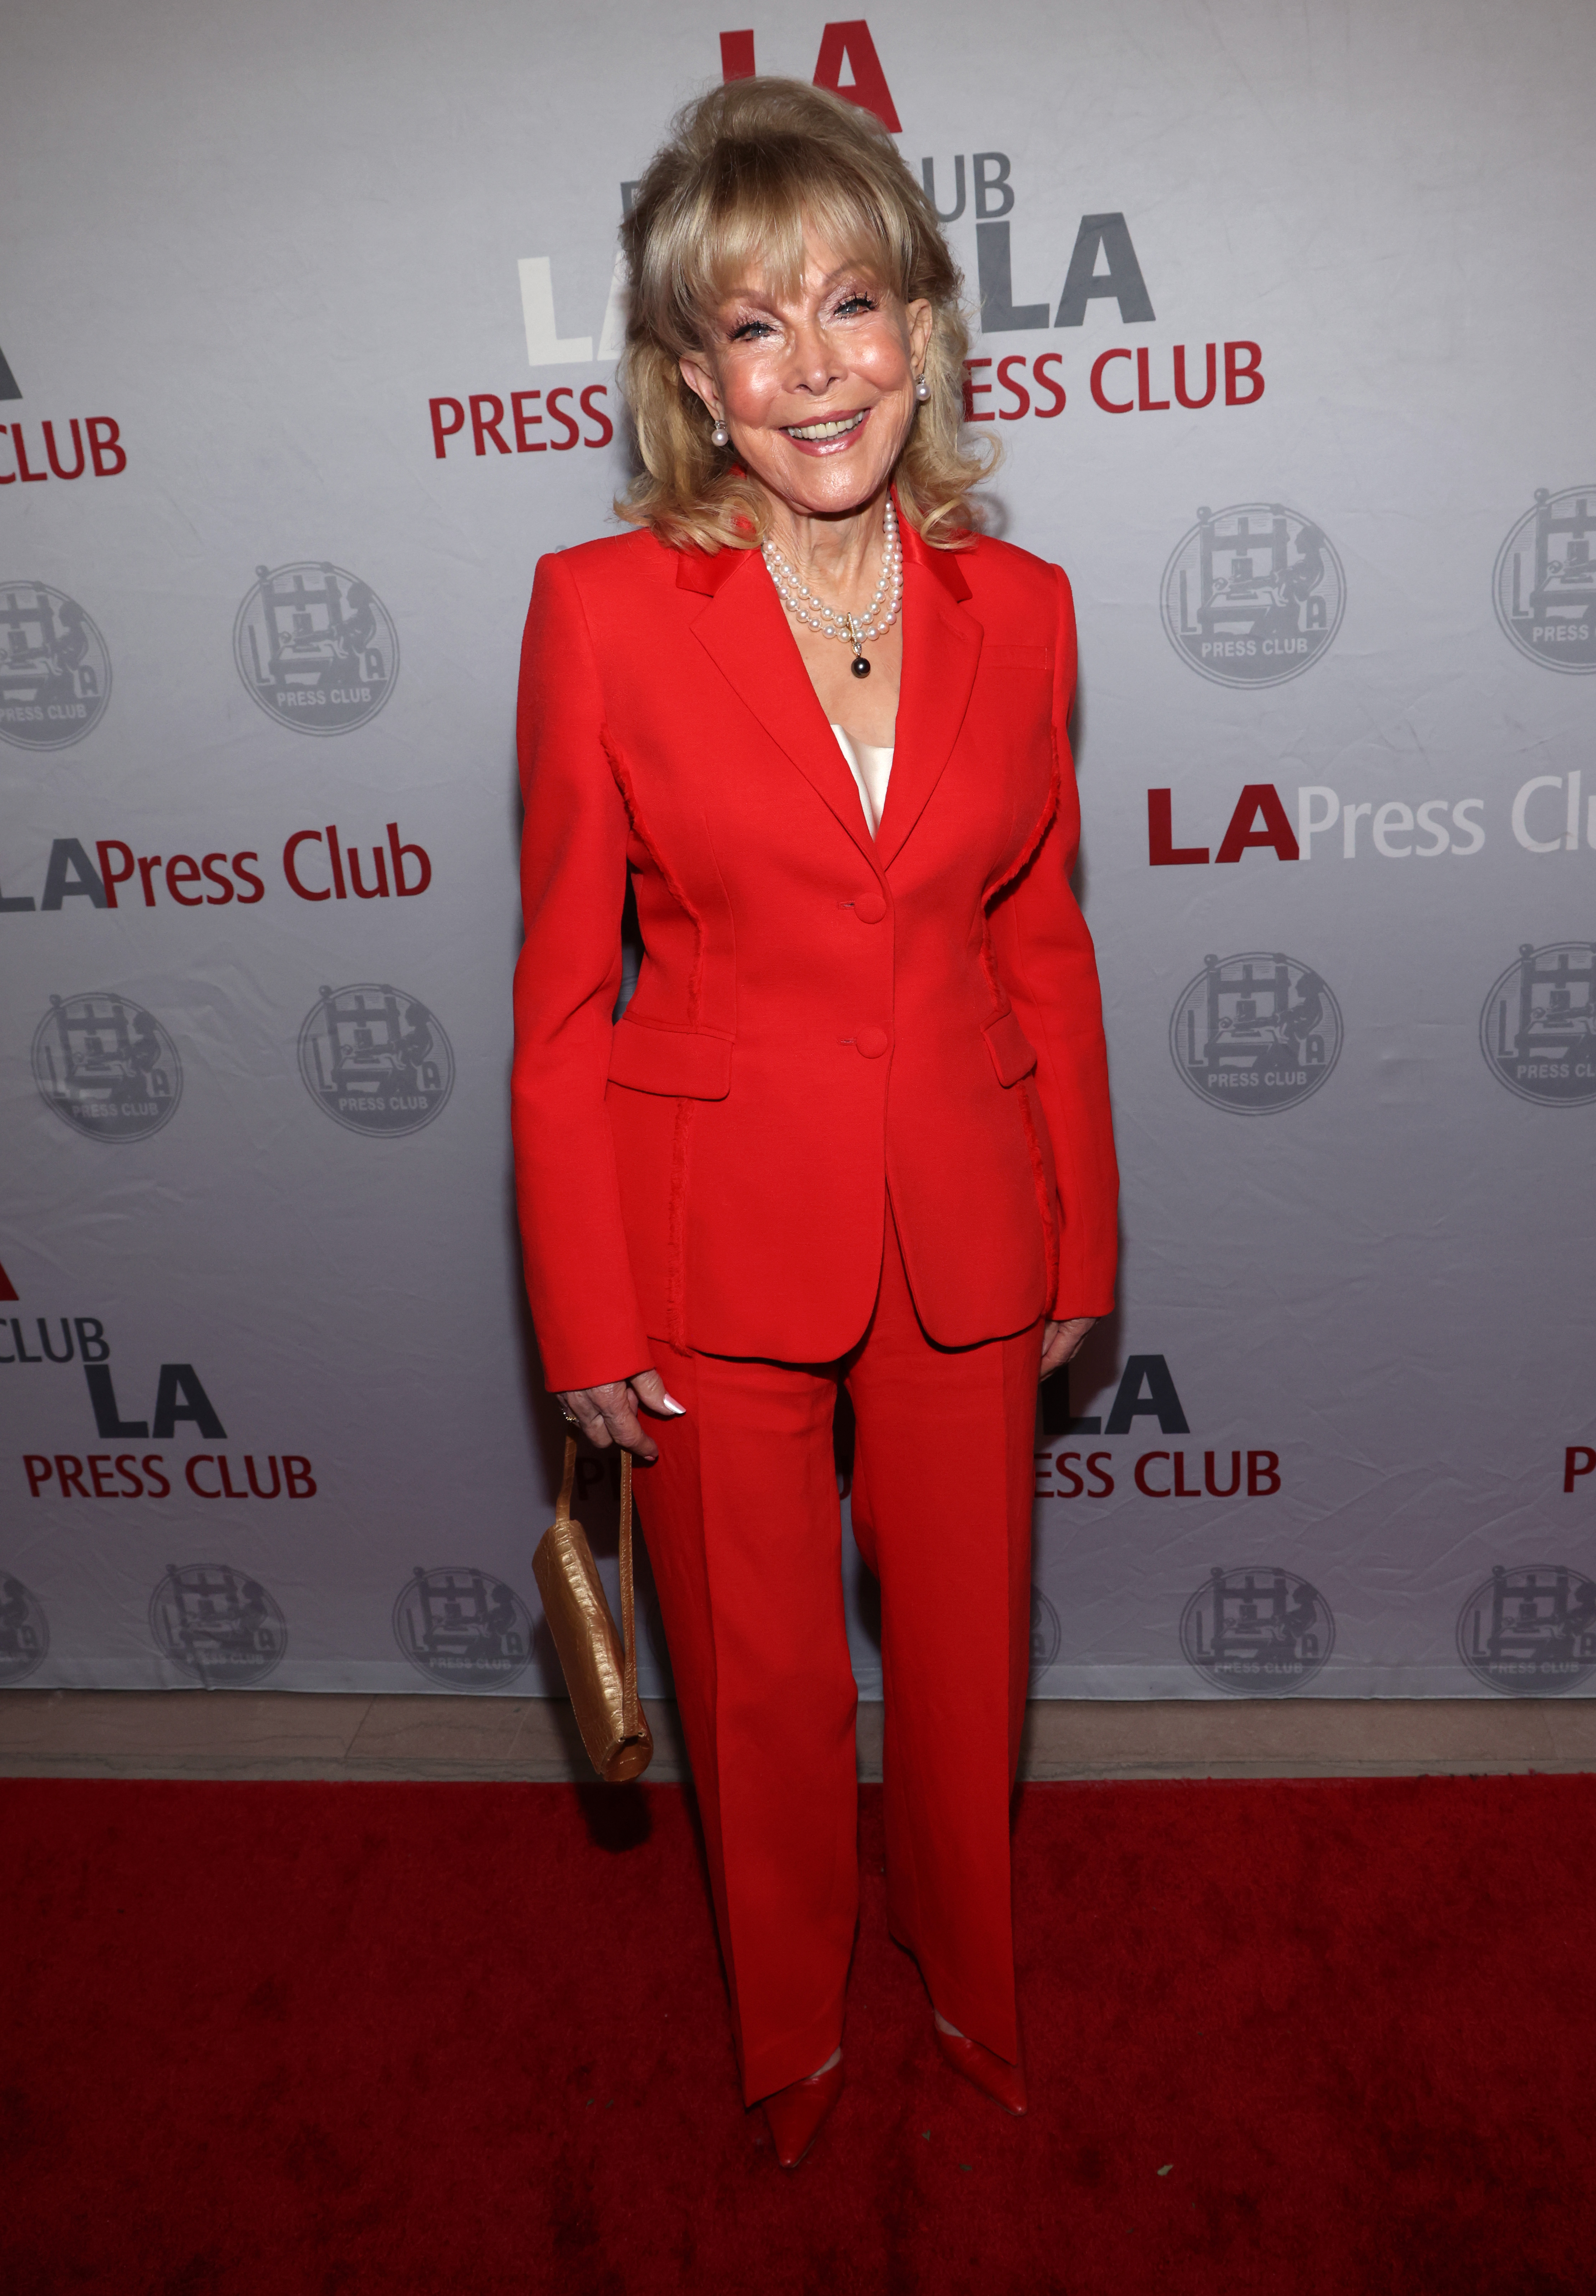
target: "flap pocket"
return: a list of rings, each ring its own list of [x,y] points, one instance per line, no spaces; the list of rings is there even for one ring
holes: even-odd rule
[[[608,1073],[610,1080],[627,1087],[667,1096],[720,1101],[730,1094],[732,1038],[706,1032],[660,1029],[623,1019],[614,1028]]]
[[[1004,668],[1027,668],[1049,671],[1052,666],[1052,647],[988,642],[983,646],[982,665]]]
[[[1036,1069],[1038,1056],[1010,1009],[986,1025],[983,1031],[1000,1083],[1006,1087],[1013,1086]]]

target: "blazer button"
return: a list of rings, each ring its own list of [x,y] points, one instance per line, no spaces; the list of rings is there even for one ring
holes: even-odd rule
[[[868,1059],[878,1059],[887,1051],[889,1041],[888,1031],[879,1027],[871,1025],[861,1028],[856,1033],[855,1042],[856,1049],[861,1055]]]
[[[884,898],[879,890],[873,888],[856,897],[852,905],[856,919],[867,924],[876,924],[886,916],[887,906]]]

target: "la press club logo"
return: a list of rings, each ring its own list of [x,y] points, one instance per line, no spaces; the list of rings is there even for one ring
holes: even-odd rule
[[[176,1111],[183,1090],[183,1069],[175,1043],[161,1021],[140,1004],[118,993],[98,990],[69,996],[51,996],[50,1009],[36,1029],[31,1054],[35,1083],[46,1105],[80,1136],[119,1144],[146,1139],[164,1128]]]
[[[1340,626],[1346,602],[1345,578],[1338,556],[1321,526],[1281,503],[1250,502],[1214,511],[1204,505],[1170,557],[1162,582],[1161,606],[1166,632],[1180,657],[1206,677],[1232,687],[1280,685],[1302,674],[1330,647]]]
[[[151,1593],[148,1612],[149,1630],[158,1650],[180,1671],[206,1688],[249,1687],[263,1681],[278,1667],[289,1646],[285,1616],[273,1595],[256,1577],[225,1563],[170,1565]]]
[[[1579,1106],[1596,1101],[1596,943],[1585,941],[1544,945],[1521,944],[1517,960],[1502,972],[1488,992],[1480,1016],[1480,1046],[1490,1071],[1518,1097],[1546,1106]]]
[[[235,665],[247,691],[266,714],[305,734],[329,735],[348,732],[375,718],[392,693],[398,668],[398,639],[392,619],[370,585],[347,570],[324,560],[257,567],[257,580],[239,608],[233,634]]]
[[[421,1674],[445,1688],[473,1693],[507,1687],[525,1671],[531,1659],[532,1620],[528,1606],[513,1588],[493,1574],[471,1566],[417,1568],[395,1601],[392,1623],[396,1642],[402,1653]]]
[[[1502,544],[1494,572],[1493,591],[1496,615],[1502,631],[1523,654],[1545,668],[1578,674],[1596,672],[1596,560],[1592,556],[1592,538],[1596,537],[1596,487],[1587,486],[1555,493],[1537,488],[1533,508],[1518,519]]]
[[[1339,1006],[1328,983],[1315,969],[1282,952],[1251,951],[1224,957],[1209,955],[1182,994],[1172,1013],[1168,1043],[1176,1074],[1199,1098],[1242,1115],[1278,1114],[1309,1098],[1327,1081],[1341,1054],[1343,1027]]]
[[[36,1595],[17,1577],[0,1568],[0,1688],[13,1686],[28,1679],[44,1661],[49,1650],[49,1632],[46,1616]]]
[[[1287,1696],[1303,1688],[1327,1664],[1335,1644],[1335,1621],[1322,1594],[1297,1574],[1275,1567],[1215,1568],[1186,1603],[1180,1622],[1180,1646],[1190,1666],[1212,1686],[1236,1695]]]
[[[1582,1688],[1596,1672],[1596,1582],[1576,1570],[1561,1565],[1499,1566],[1468,1595],[1458,1619],[1458,1655],[1472,1675],[1493,1690],[1510,1695],[1561,1694]]]
[[[453,1089],[455,1070],[452,1048],[440,1021],[421,1000],[388,984],[360,983],[335,988],[323,985],[299,1032],[298,1052],[301,1078],[311,1096],[330,1118],[349,1131],[398,1137],[422,1129],[442,1111]]]
[[[37,580],[0,582],[0,737],[25,750],[47,750],[67,748],[84,739],[102,718],[110,696],[112,676],[109,653],[99,627],[78,600]]]

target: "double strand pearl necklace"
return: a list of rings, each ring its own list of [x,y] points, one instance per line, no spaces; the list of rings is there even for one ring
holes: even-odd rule
[[[850,616],[834,611],[803,583],[782,552],[768,538],[762,544],[762,555],[782,603],[794,619],[826,636],[835,636],[851,644],[855,652],[849,669],[859,679],[869,676],[872,665],[863,652],[863,644],[884,636],[900,614],[902,600],[902,547],[895,508],[889,494],[884,506],[883,556],[880,580],[863,616]]]

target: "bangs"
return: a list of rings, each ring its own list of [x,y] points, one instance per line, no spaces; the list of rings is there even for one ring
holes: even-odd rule
[[[795,142],[773,140],[760,144],[726,143],[716,154],[716,169],[698,184],[663,232],[660,252],[670,265],[673,314],[681,328],[683,350],[698,348],[705,323],[727,299],[757,283],[781,299],[795,299],[802,286],[808,241],[823,240],[847,262],[859,264],[904,300],[913,253],[905,236],[872,184],[849,170],[832,170],[817,179],[811,154]]]

